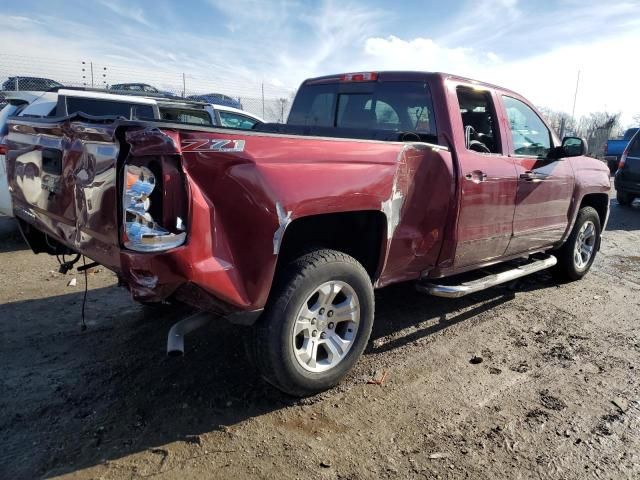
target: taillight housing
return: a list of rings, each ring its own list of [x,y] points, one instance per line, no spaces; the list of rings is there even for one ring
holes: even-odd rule
[[[126,164],[124,168],[123,189],[123,198],[124,246],[129,249],[142,252],[154,252],[166,250],[182,245],[186,239],[186,232],[172,233],[157,222],[162,218],[156,219],[149,213],[152,208],[151,197],[157,186],[156,177],[149,167]],[[185,229],[182,217],[176,217],[176,227],[179,231]]]
[[[623,152],[620,158],[618,165],[618,169],[622,169],[624,166],[628,153],[629,147],[627,146]]]

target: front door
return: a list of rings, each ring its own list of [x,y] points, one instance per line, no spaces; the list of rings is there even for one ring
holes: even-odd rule
[[[455,118],[452,125],[460,130],[459,138],[465,138],[456,145],[460,167],[461,181],[461,197],[457,232],[458,239],[454,264],[455,268],[491,262],[504,254],[511,238],[517,182],[516,172],[512,158],[508,156],[504,139],[501,133],[495,112],[493,96],[489,90],[482,90],[460,86],[456,90],[460,112],[460,125]]]
[[[553,144],[553,138],[550,131],[534,110],[521,100],[503,95],[502,100],[511,132],[510,151],[513,157],[518,178],[513,225],[513,237],[505,254],[515,254],[532,250],[551,245],[560,240],[568,227],[568,215],[574,187],[574,175],[570,162],[563,160],[547,160],[547,155]]]

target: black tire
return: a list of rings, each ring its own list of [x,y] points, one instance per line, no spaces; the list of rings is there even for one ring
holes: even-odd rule
[[[574,281],[581,279],[589,270],[595,259],[600,244],[601,226],[599,216],[596,210],[591,207],[584,207],[579,210],[575,223],[571,232],[565,243],[557,250],[553,253],[559,261],[552,271],[557,279]],[[576,244],[579,240],[579,235],[582,228],[587,222],[592,222],[595,227],[595,237],[593,250],[589,259],[584,266],[580,267],[576,264],[575,253]]]
[[[266,380],[281,391],[294,396],[308,396],[328,389],[339,383],[355,364],[366,347],[371,331],[374,315],[374,299],[372,283],[366,271],[358,261],[348,255],[334,250],[322,249],[305,254],[289,263],[279,275],[265,310],[254,328],[252,339],[252,355],[259,371]],[[331,281],[343,282],[348,285],[356,295],[360,310],[360,319],[350,348],[339,363],[328,370],[321,372],[307,371],[295,357],[293,331],[297,316],[303,306],[321,285]]]
[[[623,206],[627,206],[631,204],[633,200],[633,197],[628,193],[626,193],[621,191],[617,191],[616,194],[616,199],[619,205]]]

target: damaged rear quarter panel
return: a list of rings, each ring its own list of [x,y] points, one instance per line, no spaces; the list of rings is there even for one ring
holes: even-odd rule
[[[232,309],[251,310],[263,308],[270,292],[280,247],[290,224],[300,218],[337,212],[380,211],[387,216],[377,286],[416,277],[436,262],[443,236],[443,226],[451,200],[453,178],[450,152],[432,145],[259,134],[216,129],[166,127],[160,124],[127,122],[98,126],[67,121],[60,124],[47,123],[15,134],[16,178],[14,199],[29,223],[121,274],[136,299],[152,301],[167,298],[185,285],[194,285]],[[137,253],[120,247],[119,201],[116,129],[122,127],[126,132],[127,161],[174,157],[180,159],[188,194],[187,240],[182,246],[160,253]],[[64,152],[61,192],[52,196],[42,187],[41,166],[34,158],[47,142]],[[24,186],[29,180],[35,186],[32,191]]]
[[[263,307],[266,302],[273,279],[279,247],[291,222],[303,217],[338,212],[361,211],[382,211],[387,217],[387,230],[381,254],[383,265],[379,283],[384,284],[401,279],[417,277],[427,264],[435,264],[443,236],[442,231],[450,202],[453,180],[450,154],[445,150],[422,144],[407,144],[334,139],[261,135],[257,134],[211,133],[180,131],[181,142],[190,144],[209,135],[213,138],[245,139],[244,149],[239,152],[183,152],[183,165],[189,179],[192,193],[197,191],[201,206],[211,212],[211,253],[237,273],[237,306],[247,309]],[[214,294],[215,284],[204,287]]]

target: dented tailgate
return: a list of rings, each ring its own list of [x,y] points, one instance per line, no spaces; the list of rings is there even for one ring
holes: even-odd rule
[[[114,136],[115,124],[82,123],[75,120],[72,124],[68,119],[57,122],[48,119],[47,123],[34,119],[14,119],[9,122],[7,165],[7,172],[16,216],[51,237],[81,253],[89,253],[92,258],[108,266],[115,267],[119,265],[119,246],[116,174],[119,145]]]

